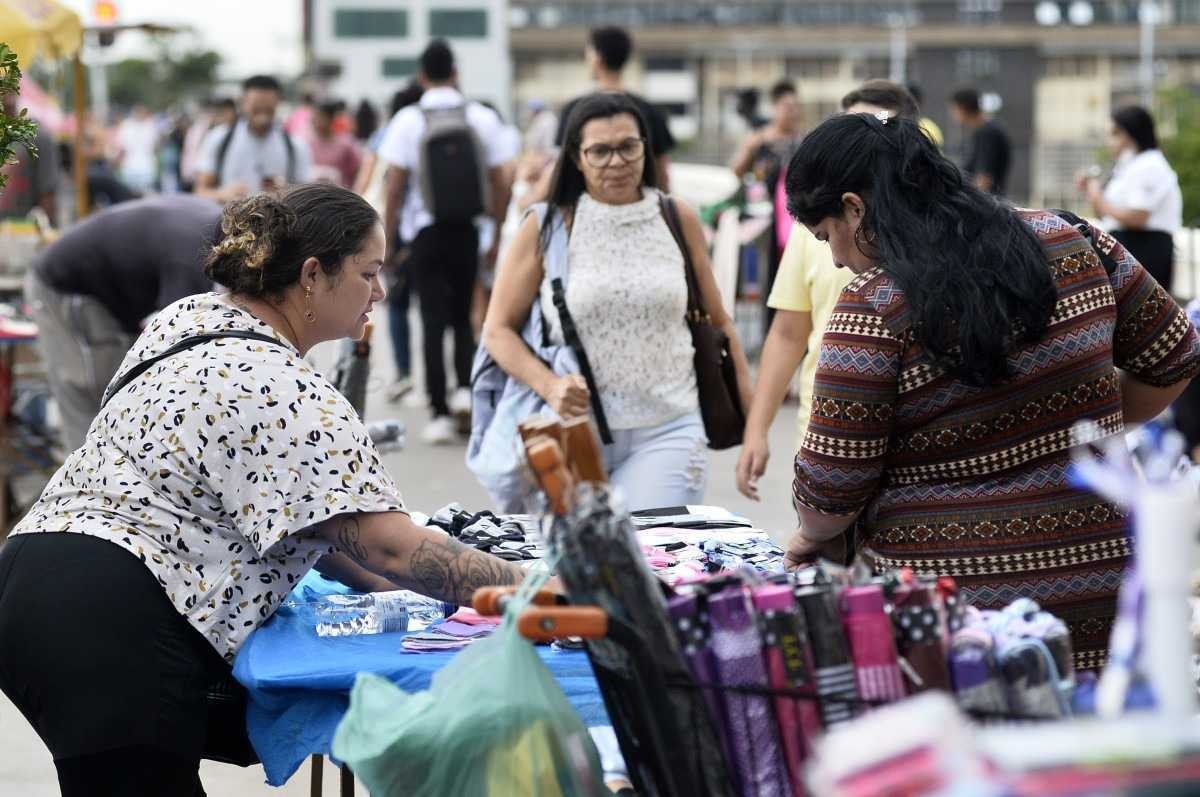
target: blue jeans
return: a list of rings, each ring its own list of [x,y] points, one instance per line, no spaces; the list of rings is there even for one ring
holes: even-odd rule
[[[411,376],[411,354],[409,322],[408,317],[411,293],[411,279],[404,265],[400,265],[394,284],[390,287],[388,297],[388,321],[393,355],[398,379]]]
[[[707,440],[700,414],[696,411],[656,427],[612,431],[613,443],[603,448],[604,462],[613,486],[619,488],[624,497],[625,505],[630,511],[701,503],[705,492],[708,470]]]

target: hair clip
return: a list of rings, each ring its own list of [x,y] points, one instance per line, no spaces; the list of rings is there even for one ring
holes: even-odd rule
[[[890,112],[886,110],[879,110],[873,114],[874,116],[881,124],[886,125],[892,116]]]

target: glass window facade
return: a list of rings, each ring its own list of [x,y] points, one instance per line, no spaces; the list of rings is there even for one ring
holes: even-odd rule
[[[430,14],[430,34],[435,37],[458,38],[482,38],[487,36],[487,12],[483,10],[432,10]]]
[[[404,37],[408,35],[408,11],[400,10],[355,9],[337,9],[334,15],[334,33],[337,38],[389,38]]]
[[[383,77],[392,78],[407,78],[416,75],[418,68],[417,59],[409,58],[390,57],[382,59],[381,72]]]

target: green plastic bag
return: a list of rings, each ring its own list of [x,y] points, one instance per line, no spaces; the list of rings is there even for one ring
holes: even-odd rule
[[[588,731],[529,641],[519,634],[515,619],[546,575],[532,573],[508,608],[502,624],[492,636],[466,648],[433,677],[429,691],[406,693],[382,677],[360,673],[352,690],[350,708],[336,730],[331,750],[336,758],[348,764],[375,797],[508,797],[515,794],[536,797],[602,796],[610,794],[604,786],[598,757]]]

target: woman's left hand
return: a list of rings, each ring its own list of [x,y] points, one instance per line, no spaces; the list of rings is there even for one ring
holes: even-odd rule
[[[791,571],[815,563],[820,553],[822,543],[808,539],[803,534],[801,529],[797,529],[789,541],[784,559],[785,569]]]

